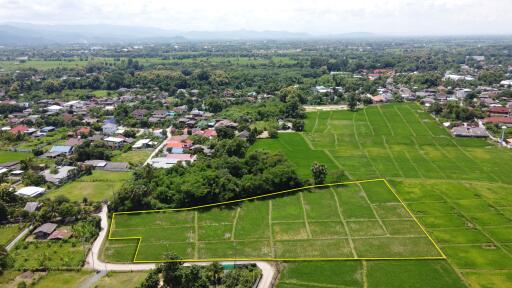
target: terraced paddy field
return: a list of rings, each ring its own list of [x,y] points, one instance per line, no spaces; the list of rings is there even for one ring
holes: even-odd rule
[[[126,253],[112,254],[113,260],[124,261],[161,261],[166,252],[174,251],[188,260],[270,259],[305,260],[332,259],[443,259],[443,255],[416,220],[388,186],[384,180],[375,180],[299,190],[266,197],[261,197],[253,201],[242,201],[225,205],[216,205],[207,209],[190,209],[179,211],[170,211],[117,214],[113,218],[110,234],[111,242],[114,246],[107,246],[106,254],[119,249],[123,244],[114,241],[125,241],[133,237],[142,237],[138,241],[135,255],[132,242],[125,245]]]

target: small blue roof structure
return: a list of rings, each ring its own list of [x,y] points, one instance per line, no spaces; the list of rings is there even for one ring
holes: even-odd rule
[[[44,127],[39,130],[44,133],[45,133],[53,131],[56,129],[54,126],[46,126],[48,127]]]
[[[182,148],[172,148],[172,153],[177,154],[182,154],[184,153],[184,149]]]
[[[49,152],[52,153],[60,153],[71,154],[73,147],[71,146],[62,145],[58,145],[56,146],[52,146],[52,147]]]

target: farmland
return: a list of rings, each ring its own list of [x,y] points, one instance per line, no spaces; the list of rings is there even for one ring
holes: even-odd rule
[[[181,217],[158,218],[168,213],[146,214],[135,217],[115,218],[112,237],[142,236],[141,245],[136,260],[155,259],[170,249],[191,259],[259,257],[268,258],[321,258],[325,256],[333,258],[438,256],[426,245],[416,243],[413,249],[397,250],[390,241],[378,243],[375,239],[385,239],[381,229],[414,239],[417,226],[404,224],[411,220],[399,218],[407,216],[393,208],[408,208],[446,256],[447,260],[355,261],[329,261],[331,268],[322,265],[315,268],[316,262],[285,262],[279,287],[309,287],[313,285],[332,285],[386,287],[458,287],[463,285],[506,287],[512,270],[512,197],[511,169],[508,164],[512,158],[511,153],[484,140],[454,138],[415,103],[372,106],[355,112],[343,111],[309,112],[304,133],[281,133],[277,139],[259,140],[250,148],[282,152],[293,164],[303,179],[309,179],[311,163],[315,161],[326,164],[332,182],[335,171],[342,171],[352,180],[383,178],[387,179],[405,205],[382,205],[371,198],[375,195],[394,195],[387,193],[371,193],[378,190],[362,186],[362,190],[353,195],[367,195],[371,209],[364,209],[359,201],[342,196],[355,186],[347,185],[333,190],[338,199],[326,197],[333,192],[307,191],[275,199],[246,202],[230,209],[213,209],[196,213],[187,212]],[[125,262],[133,260],[138,239],[108,241],[103,256],[110,260]],[[183,227],[172,228],[173,233],[143,233],[150,230],[136,228],[148,223],[160,225],[163,219],[182,223]],[[308,237],[323,239],[347,239],[348,245],[331,243],[327,240],[311,242]],[[336,199],[342,212],[338,222],[334,221],[332,206]],[[181,245],[168,245],[168,239],[177,236],[182,238],[171,240]],[[351,221],[350,217],[361,217],[361,221]],[[349,271],[342,278],[338,271]],[[402,276],[405,268],[411,277]],[[360,244],[358,236],[365,240],[366,244]],[[217,229],[208,229],[210,224],[214,224]],[[305,274],[306,269],[315,273]],[[262,216],[262,210],[269,218]],[[243,223],[251,223],[248,228]]]
[[[286,193],[278,195],[284,197],[274,198],[263,197],[253,202],[242,201],[233,206],[219,205],[212,209],[118,214],[114,218],[110,235],[110,239],[120,239],[134,237],[141,237],[135,261],[149,261],[162,260],[162,256],[171,249],[186,259],[193,260],[216,259],[326,259],[399,258],[442,258],[443,256],[403,205],[382,179],[368,182],[361,182],[300,190],[296,194]],[[111,257],[113,261],[129,261],[133,254],[133,249],[131,253]],[[119,247],[115,240],[111,240],[112,246]],[[107,251],[114,249],[107,245]]]
[[[376,177],[386,177],[400,196],[447,256],[447,261],[465,283],[475,286],[486,285],[506,288],[512,267],[511,229],[512,225],[512,195],[507,191],[512,191],[511,169],[509,165],[512,154],[484,140],[454,138],[415,103],[372,106],[357,112],[309,112],[304,133],[284,133],[274,140],[260,140],[252,148],[283,152],[294,164],[304,178],[310,177],[310,163],[316,161],[326,164],[331,173],[337,169],[342,170],[352,179],[364,179]],[[292,268],[285,267],[284,275],[292,279],[298,277]],[[299,285],[283,284],[282,287],[304,287]],[[371,269],[365,274],[370,285]],[[452,287],[452,285],[435,285],[430,287]],[[415,285],[408,286],[422,287],[421,281]],[[284,284],[293,280],[283,279]],[[336,261],[339,266],[348,265]],[[368,261],[367,265],[379,265]],[[416,265],[422,265],[416,261],[411,261]],[[320,284],[324,282],[310,280]],[[391,286],[383,284],[376,286]]]

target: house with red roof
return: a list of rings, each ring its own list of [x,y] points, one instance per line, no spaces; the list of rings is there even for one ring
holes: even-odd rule
[[[490,107],[488,111],[491,117],[495,116],[496,117],[506,117],[510,115],[510,109],[506,107]]]
[[[91,130],[89,127],[82,127],[76,131],[76,135],[79,136],[83,135],[82,134],[86,135],[90,135],[89,134]]]
[[[502,124],[508,126],[512,126],[512,117],[488,117],[483,120],[484,124],[485,123]]]
[[[192,134],[194,135],[198,135],[206,137],[211,139],[217,136],[217,131],[216,133],[215,129],[208,129],[204,130],[198,130],[193,132]]]
[[[25,125],[18,125],[14,127],[10,130],[11,133],[15,135],[18,134],[24,134],[30,129]]]

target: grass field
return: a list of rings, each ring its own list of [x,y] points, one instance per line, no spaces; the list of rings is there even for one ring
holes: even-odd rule
[[[401,260],[397,261],[322,261],[285,263],[277,286],[278,288],[323,287],[390,287],[399,288],[422,287],[438,288],[447,287],[453,288],[464,287],[463,282],[459,279],[450,266],[446,261],[430,260]]]
[[[94,287],[99,288],[134,288],[138,287],[143,282],[145,278],[148,273],[146,272],[128,272],[124,273],[120,272],[118,273],[109,273],[103,277],[96,283]]]
[[[20,152],[4,151],[0,151],[0,163],[4,163],[9,162],[23,160],[30,157],[33,154]]]
[[[477,287],[510,287],[512,283],[512,193],[512,181],[511,152],[484,140],[454,138],[416,103],[371,106],[358,112],[340,111],[313,112],[308,114],[305,133],[282,133],[276,140],[260,140],[250,149],[263,149],[283,152],[296,166],[303,178],[312,178],[309,171],[312,161],[325,163],[331,172],[337,169],[343,170],[352,179],[365,179],[375,177],[386,177],[400,196],[447,256],[447,262],[465,284]],[[448,285],[430,286],[420,280],[414,287],[452,287]],[[375,287],[396,287],[390,284],[382,284]],[[282,287],[305,287],[287,285]],[[336,274],[332,274],[328,277],[336,278]],[[411,277],[421,279],[420,275]]]
[[[70,239],[72,240],[58,242],[48,241],[36,241],[29,243],[24,242],[17,244],[16,248],[10,251],[10,255],[14,258],[14,269],[18,270],[35,269],[43,268],[54,269],[75,269],[81,267],[85,257],[82,244],[77,240]]]
[[[134,165],[142,165],[148,158],[151,155],[152,151],[150,150],[134,150],[124,153],[120,153],[116,155],[115,154],[111,161],[118,162],[126,162],[130,163]]]
[[[289,193],[281,194],[276,198],[263,197],[255,201],[242,201],[230,206],[218,205],[211,209],[138,213],[115,214],[112,222],[109,241],[104,254],[109,260],[120,261],[159,261],[166,252],[174,251],[186,260],[225,259],[339,259],[390,258],[394,259],[409,258],[442,258],[443,256],[389,187],[383,180],[361,182],[300,190],[294,194]],[[126,243],[127,239],[115,240],[115,238],[141,237],[136,256],[133,243]],[[125,244],[125,249],[119,250]]]
[[[39,288],[43,288],[66,287],[79,287],[79,284],[86,280],[86,279],[92,275],[92,272],[87,271],[73,272],[52,271],[45,276],[40,279],[36,284],[30,287]]]
[[[45,194],[43,197],[52,198],[62,195],[67,197],[73,201],[81,201],[85,197],[92,201],[99,201],[111,198],[114,192],[121,188],[124,182],[131,178],[131,172],[114,172],[95,170],[91,175],[85,176],[63,185],[55,190]]]
[[[6,245],[12,240],[21,232],[22,228],[18,225],[1,225],[0,228],[0,244],[2,245]]]

